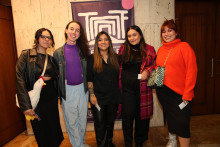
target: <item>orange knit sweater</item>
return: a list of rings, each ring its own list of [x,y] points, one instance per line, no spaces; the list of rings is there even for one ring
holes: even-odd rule
[[[186,100],[191,101],[194,96],[194,88],[196,83],[197,75],[197,69],[196,58],[195,54],[193,50],[188,43],[184,42],[181,42],[180,38],[168,43],[164,42],[163,41],[163,46],[160,47],[157,53],[156,65],[163,66],[166,58],[170,50],[173,48],[168,58],[165,66],[165,70],[164,85],[165,85],[177,93],[181,95],[182,95],[182,99]]]

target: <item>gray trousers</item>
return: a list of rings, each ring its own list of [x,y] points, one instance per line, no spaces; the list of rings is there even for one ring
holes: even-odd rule
[[[66,85],[66,100],[63,100],[62,103],[63,114],[64,116],[66,127],[70,141],[73,147],[83,147],[85,139],[86,126],[87,122],[88,99],[88,92],[86,93],[84,92],[84,88],[83,83],[79,85],[73,85],[75,86],[70,85]]]

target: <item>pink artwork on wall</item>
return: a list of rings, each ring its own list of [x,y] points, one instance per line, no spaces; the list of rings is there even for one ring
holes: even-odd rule
[[[133,8],[134,4],[134,0],[121,0],[122,2],[122,6],[123,8],[128,10]]]

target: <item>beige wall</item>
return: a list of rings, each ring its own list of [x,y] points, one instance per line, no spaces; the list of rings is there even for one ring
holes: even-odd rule
[[[11,0],[14,22],[16,41],[18,53],[19,56],[23,49],[31,48],[33,44],[35,31],[41,27],[45,27],[51,30],[54,36],[55,40],[55,49],[64,44],[64,29],[67,23],[72,20],[71,9],[70,2],[86,1],[84,0]],[[135,18],[135,24],[139,26],[142,30],[147,43],[154,46],[157,51],[161,44],[160,35],[160,27],[165,18],[168,19],[174,18],[174,0],[134,0]],[[162,112],[154,91],[154,114],[151,120],[151,126],[159,126],[163,124]]]
[[[160,33],[160,29],[161,25],[165,19],[171,19],[175,17],[174,7],[175,3],[174,5],[175,0],[134,0],[135,2],[134,9],[135,7],[135,24],[139,26],[142,30],[145,38],[145,41],[149,44],[154,46],[156,51],[158,50],[158,49],[161,45]],[[150,126],[159,126],[163,125],[163,117],[161,107],[159,103],[154,89],[153,92],[153,101],[154,103],[153,116],[150,122]]]

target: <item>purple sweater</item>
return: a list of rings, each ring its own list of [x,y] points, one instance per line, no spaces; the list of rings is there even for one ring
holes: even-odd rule
[[[64,54],[66,63],[66,75],[67,85],[78,85],[82,83],[83,82],[82,71],[80,60],[79,54],[79,50],[77,46],[78,45],[73,45],[65,44],[64,50]]]

